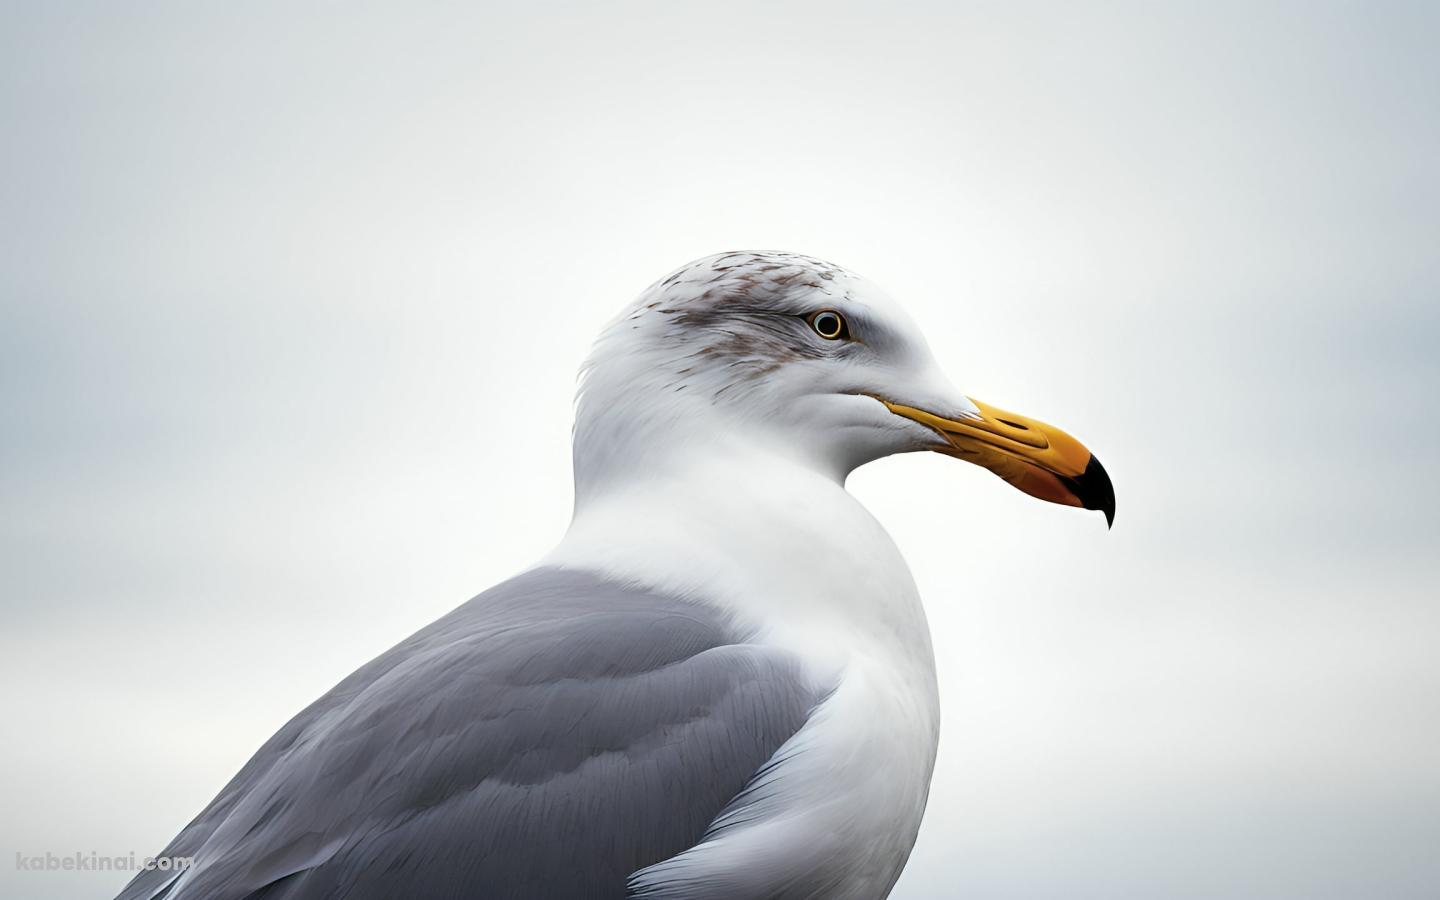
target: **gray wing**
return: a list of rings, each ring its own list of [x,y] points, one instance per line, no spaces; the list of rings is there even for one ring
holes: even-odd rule
[[[443,898],[624,898],[628,874],[694,846],[714,818],[805,720],[822,695],[788,653],[742,642],[721,615],[707,606],[599,579],[587,573],[552,568],[532,570],[480,595],[354,673],[284,726],[160,856],[195,858],[188,872],[144,872],[128,885],[119,900],[240,900]]]

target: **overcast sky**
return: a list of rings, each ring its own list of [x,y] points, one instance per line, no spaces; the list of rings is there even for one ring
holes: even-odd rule
[[[896,900],[1432,898],[1440,894],[1440,550],[1435,463],[1440,436],[1439,15],[1424,3],[820,4],[192,4],[7,3],[0,16],[0,680],[0,894],[40,899],[110,896],[124,875],[14,872],[13,853],[157,853],[279,725],[360,663],[548,550],[569,520],[569,423],[575,371],[597,329],[649,282],[689,259],[727,248],[785,248],[831,259],[868,276],[907,306],[956,384],[984,400],[1051,421],[1082,437],[1106,463],[1120,498],[1116,524],[1025,498],[985,472],[939,457],[886,459],[850,480],[907,554],[928,605],[942,677],[944,730],[929,812]]]

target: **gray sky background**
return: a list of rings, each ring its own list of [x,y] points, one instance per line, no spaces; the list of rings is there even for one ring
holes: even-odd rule
[[[1440,896],[1440,626],[1436,454],[1440,438],[1439,15],[1432,4],[827,4],[5,4],[0,38],[0,674],[0,895],[33,898],[108,897],[124,876],[14,872],[13,853],[156,853],[280,724],[358,664],[546,551],[569,521],[569,413],[575,370],[597,328],[653,279],[687,260],[725,248],[795,249],[869,275],[909,308],[957,384],[980,398],[1060,424],[1094,447],[1118,485],[1117,525],[1027,499],[984,472],[938,457],[889,459],[857,473],[851,484],[904,548],[926,597],[940,658],[945,724],[930,813],[896,899],[1415,898]]]

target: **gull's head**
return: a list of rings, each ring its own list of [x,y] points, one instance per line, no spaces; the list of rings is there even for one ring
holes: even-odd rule
[[[1094,456],[1071,435],[1036,420],[990,407],[955,390],[938,366],[921,332],[894,302],[861,277],[825,261],[789,253],[732,251],[692,262],[656,283],[604,330],[583,369],[575,427],[577,499],[621,475],[644,475],[694,458],[719,454],[771,454],[799,462],[840,481],[858,465],[896,453],[931,450],[983,466],[1026,493],[1051,502],[1103,511],[1112,522],[1115,501],[1109,478]]]

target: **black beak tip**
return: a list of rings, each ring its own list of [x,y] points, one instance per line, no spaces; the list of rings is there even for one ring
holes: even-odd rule
[[[1079,478],[1074,480],[1075,491],[1084,508],[1102,511],[1106,518],[1108,529],[1113,527],[1116,503],[1113,485],[1107,473],[1096,457],[1091,455],[1084,472]]]

